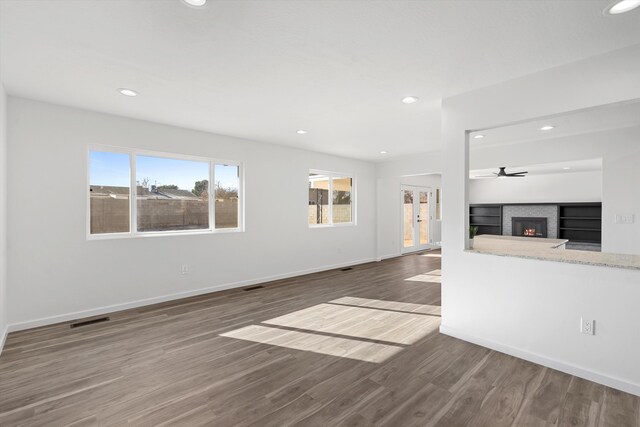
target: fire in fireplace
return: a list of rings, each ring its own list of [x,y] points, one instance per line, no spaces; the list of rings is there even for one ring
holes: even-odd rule
[[[539,217],[512,217],[512,236],[534,237],[538,237],[540,238],[547,237],[547,218]]]

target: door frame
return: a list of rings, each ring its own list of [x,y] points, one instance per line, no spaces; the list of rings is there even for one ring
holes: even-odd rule
[[[400,213],[400,229],[399,233],[400,241],[400,253],[405,254],[429,249],[434,247],[434,244],[432,234],[432,225],[434,221],[435,213],[435,207],[432,202],[434,195],[432,187],[415,185],[401,184],[400,189],[399,209]],[[404,247],[404,192],[407,190],[417,192],[418,198],[417,197],[419,207],[419,192],[427,192],[429,213],[428,224],[428,243],[420,245],[419,241],[419,227],[415,227],[415,212],[414,215],[414,241],[415,245],[407,248]],[[414,208],[416,198],[414,192]],[[418,237],[417,242],[415,239],[417,235]]]

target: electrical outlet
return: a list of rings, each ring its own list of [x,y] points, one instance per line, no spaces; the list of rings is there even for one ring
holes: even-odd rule
[[[591,335],[595,335],[595,320],[591,320],[583,318],[581,318],[580,330],[582,334]]]
[[[181,274],[183,275],[187,275],[189,272],[189,266],[185,264],[184,263],[181,267]]]

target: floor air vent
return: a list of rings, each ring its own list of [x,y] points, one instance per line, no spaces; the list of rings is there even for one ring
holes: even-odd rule
[[[263,286],[261,285],[256,285],[258,286],[254,286],[243,289],[246,291],[252,291],[254,290],[263,288]]]
[[[100,317],[102,318],[97,318],[84,321],[77,322],[70,325],[71,328],[73,328],[90,325],[92,324],[104,322],[108,321],[111,319],[108,317]]]
[[[348,271],[354,269],[351,267],[345,267],[347,268],[342,268],[341,271]]]

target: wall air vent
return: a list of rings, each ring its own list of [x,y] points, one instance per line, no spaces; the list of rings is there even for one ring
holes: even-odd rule
[[[76,322],[71,324],[70,327],[73,328],[90,325],[92,324],[105,322],[110,320],[110,318],[108,317],[102,317],[100,318],[96,318],[88,320]]]

